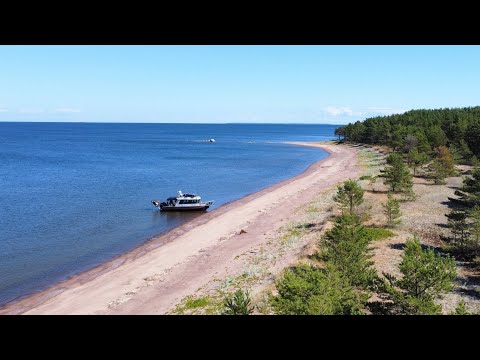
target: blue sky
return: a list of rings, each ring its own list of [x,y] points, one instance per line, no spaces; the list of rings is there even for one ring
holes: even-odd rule
[[[157,122],[192,122],[217,123],[240,122],[289,123],[320,123],[341,124],[375,115],[397,113],[412,109],[473,106],[480,105],[480,46],[258,46],[0,46],[0,121]]]

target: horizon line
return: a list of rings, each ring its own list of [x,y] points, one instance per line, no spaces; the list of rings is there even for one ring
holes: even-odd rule
[[[271,124],[274,125],[335,125],[347,125],[348,123],[343,124],[321,123],[298,123],[268,122],[203,122],[128,122],[88,121],[6,121],[0,120],[0,123],[54,123],[77,124],[184,124],[193,125],[197,124],[202,125],[226,125],[230,124],[267,125]]]

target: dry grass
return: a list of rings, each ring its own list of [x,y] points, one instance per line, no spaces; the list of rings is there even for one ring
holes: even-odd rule
[[[448,236],[447,221],[445,214],[449,212],[448,203],[448,197],[454,196],[455,189],[462,185],[462,176],[448,178],[445,185],[433,185],[428,181],[422,178],[414,178],[414,184],[413,189],[417,196],[416,201],[401,202],[401,208],[402,214],[401,223],[394,231],[397,236],[373,244],[375,267],[379,273],[386,272],[398,276],[399,272],[398,268],[403,252],[403,247],[407,239],[418,236],[424,245],[430,246],[440,251],[443,244],[441,237]],[[461,300],[465,301],[468,310],[476,312],[480,311],[480,277],[477,270],[473,269],[465,263],[457,261],[458,276],[455,289],[438,302],[442,304],[444,313],[450,313]],[[382,226],[386,223],[386,218],[383,212],[382,204],[387,200],[387,189],[380,178],[372,185],[367,179],[360,182],[366,191],[364,196],[366,204],[371,207],[371,216],[365,225]],[[365,147],[360,151],[368,154],[359,158],[367,170],[364,175],[375,175],[383,166],[373,163],[371,152],[375,152],[378,156],[386,157],[377,151],[379,147]],[[384,148],[383,153],[388,153]]]

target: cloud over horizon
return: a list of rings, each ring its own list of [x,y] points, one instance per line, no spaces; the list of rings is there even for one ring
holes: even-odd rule
[[[327,106],[322,110],[327,114],[331,116],[338,117],[343,117],[345,121],[349,121],[348,118],[353,117],[361,117],[366,118],[375,116],[384,115],[401,114],[409,110],[408,109],[389,107],[367,107],[359,109],[354,109],[349,106]]]
[[[343,107],[333,106],[327,106],[324,110],[330,115],[336,116],[341,115],[356,116],[360,116],[364,114],[361,112],[356,112],[351,109],[351,107],[347,106]]]

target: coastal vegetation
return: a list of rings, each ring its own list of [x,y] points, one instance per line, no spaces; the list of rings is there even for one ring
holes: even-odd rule
[[[457,275],[455,261],[451,256],[437,253],[431,248],[423,247],[417,237],[407,240],[401,262],[398,268],[401,274],[400,278],[384,272],[380,275],[373,265],[371,241],[396,235],[387,229],[377,232],[363,225],[359,217],[354,214],[343,214],[335,219],[334,226],[321,237],[318,251],[314,257],[320,262],[316,264],[302,264],[288,268],[276,283],[277,295],[271,297],[272,308],[276,314],[332,314],[336,315],[373,314],[440,314],[443,307],[435,302],[454,287],[453,282]],[[340,186],[335,197],[344,189]],[[373,294],[380,300],[372,301]],[[459,305],[459,313],[465,310]],[[390,195],[389,202],[395,201]]]
[[[478,313],[480,293],[476,284],[480,251],[480,191],[479,187],[480,171],[470,166],[459,167],[455,151],[444,145],[427,154],[422,152],[419,143],[410,138],[406,142],[410,148],[407,153],[381,144],[374,146],[347,142],[345,146],[356,149],[362,170],[357,179],[350,179],[325,192],[316,200],[304,206],[302,216],[282,226],[268,244],[275,244],[277,250],[255,250],[251,259],[228,288],[216,288],[221,297],[215,295],[208,297],[210,303],[201,311],[197,308],[185,312],[194,313],[240,314],[239,307],[245,297],[235,295],[248,293],[250,310],[242,313],[271,314],[347,314],[351,315],[370,314],[446,314],[465,315]],[[282,259],[292,251],[299,251],[297,258],[286,261]],[[453,213],[452,219],[443,215],[449,211]],[[441,164],[441,170],[435,169],[433,163]]]
[[[333,264],[329,264],[324,268],[308,265],[300,265],[288,268],[281,279],[277,280],[276,287],[279,294],[271,299],[273,309],[276,314],[287,315],[313,315],[317,314],[336,315],[349,315],[364,314],[364,307],[365,303],[368,298],[357,292],[351,284],[348,278],[337,268]]]
[[[337,193],[334,198],[334,199],[339,205],[342,210],[343,215],[348,211],[349,214],[354,214],[355,208],[359,206],[363,201],[364,190],[360,187],[356,181],[350,179],[339,186]]]
[[[403,159],[400,154],[392,153],[387,158],[387,165],[384,170],[381,170],[382,174],[381,176],[384,178],[384,184],[388,186],[390,190],[395,193],[402,193],[406,198],[410,199],[414,199],[412,176],[409,170],[403,161]]]
[[[254,310],[251,302],[250,293],[247,291],[243,291],[242,289],[238,289],[233,295],[229,295],[225,296],[224,300],[224,304],[225,308],[222,314],[225,315],[247,315],[251,314]]]
[[[403,256],[399,269],[399,278],[384,272],[375,291],[383,305],[377,307],[369,305],[372,310],[387,313],[420,314],[434,314],[443,312],[439,302],[443,295],[453,290],[458,265],[453,257],[463,261],[462,272],[473,272],[478,277],[478,265],[480,261],[480,170],[478,158],[480,154],[480,107],[458,109],[415,110],[399,115],[381,116],[359,121],[337,129],[336,134],[343,142],[354,144],[364,144],[381,148],[386,157],[386,164],[378,176],[383,179],[383,183],[388,189],[387,200],[383,205],[387,228],[396,228],[400,226],[402,213],[401,204],[394,194],[402,194],[404,200],[416,200],[413,190],[414,178],[418,179],[417,183],[426,185],[430,183],[439,187],[446,186],[448,178],[463,175],[463,185],[455,188],[454,196],[448,196],[448,200],[442,203],[450,209],[445,215],[447,219],[446,224],[431,224],[432,229],[436,226],[444,227],[447,231],[430,232],[428,241],[437,244],[435,250],[425,247],[423,239],[416,237],[406,242]],[[451,314],[468,314],[463,298]],[[375,175],[365,175],[359,180],[371,180],[372,191]],[[478,297],[479,292],[478,287],[471,295]],[[431,288],[422,288],[422,284],[429,283]],[[424,211],[429,211],[427,204]],[[464,270],[466,265],[471,270]]]
[[[434,301],[453,288],[453,281],[456,277],[456,267],[454,259],[449,256],[436,253],[433,249],[429,248],[423,249],[421,243],[417,238],[407,240],[402,260],[399,266],[402,276],[399,280],[391,274],[383,273],[382,283],[379,287],[378,294],[380,298],[387,301],[381,303],[379,308],[390,314],[399,314],[418,315],[425,314],[432,315],[441,313],[442,309],[441,305],[435,303]]]
[[[463,108],[425,110],[413,110],[400,114],[368,118],[364,121],[358,121],[337,129],[336,135],[348,141],[357,143],[387,145],[395,152],[407,153],[415,147],[418,152],[419,156],[430,155],[438,148],[442,146],[447,146],[454,151],[459,163],[474,165],[480,156],[480,107],[467,107]]]
[[[463,186],[455,191],[456,198],[450,197],[449,199],[452,204],[452,209],[449,213],[444,215],[448,218],[448,227],[451,232],[451,237],[445,239],[449,244],[448,250],[460,257],[469,260],[474,259],[480,255],[480,168],[475,168],[470,176],[466,176],[463,181]]]
[[[401,215],[400,204],[398,200],[393,197],[391,193],[388,193],[388,200],[384,205],[383,203],[384,211],[384,212],[387,218],[387,226],[392,228],[399,224],[400,223],[400,219],[399,219]]]

